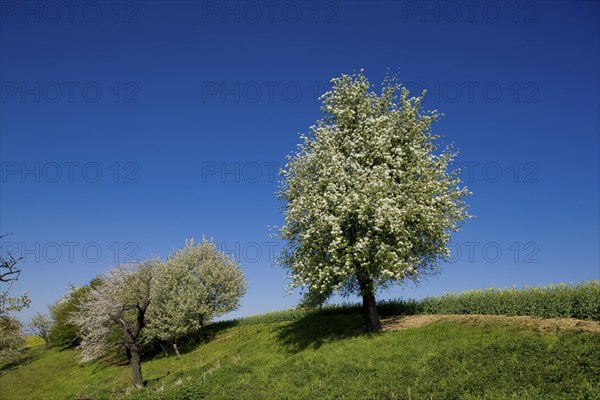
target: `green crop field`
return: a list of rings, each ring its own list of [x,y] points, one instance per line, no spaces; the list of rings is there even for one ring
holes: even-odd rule
[[[180,359],[171,355],[157,354],[142,363],[146,387],[138,390],[131,388],[129,367],[104,360],[78,365],[76,351],[37,346],[28,350],[14,363],[0,367],[0,399],[107,399],[120,398],[143,399],[563,399],[600,399],[600,336],[597,319],[600,297],[598,281],[579,285],[562,285],[522,290],[468,292],[457,296],[445,295],[436,303],[433,299],[381,303],[383,315],[434,314],[431,304],[437,303],[439,313],[533,315],[568,317],[587,309],[585,321],[532,318],[528,325],[518,324],[510,317],[473,316],[469,321],[433,319],[431,323],[373,334],[362,333],[362,316],[354,305],[333,306],[318,312],[285,311],[212,324],[198,338],[190,338]],[[542,330],[535,328],[540,321],[551,321],[557,328]],[[510,307],[495,299],[509,298]],[[531,300],[521,303],[520,297]]]

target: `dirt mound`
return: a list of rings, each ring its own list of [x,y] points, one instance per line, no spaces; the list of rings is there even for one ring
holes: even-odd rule
[[[583,332],[600,333],[600,321],[581,320],[572,318],[547,318],[524,316],[477,315],[410,315],[408,316],[400,316],[383,319],[382,324],[384,331],[400,330],[424,326],[437,321],[449,321],[462,323],[471,325],[475,325],[487,322],[509,323],[546,333],[551,332],[560,332],[569,330]]]

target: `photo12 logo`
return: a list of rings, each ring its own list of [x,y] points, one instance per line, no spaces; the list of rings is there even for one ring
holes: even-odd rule
[[[524,1],[514,2],[476,1],[401,1],[401,23],[417,22],[424,24],[437,24],[444,23],[449,24],[458,23],[466,24],[510,22],[517,24],[535,24],[539,22],[540,8],[540,2]]]
[[[503,261],[507,261],[515,263],[523,263],[528,264],[535,263],[539,263],[538,257],[540,250],[539,245],[533,241],[523,242],[513,242],[508,244],[504,244],[494,241],[483,242],[475,241],[467,241],[463,242],[452,242],[448,243],[447,248],[449,251],[447,262],[451,264],[462,262],[471,264],[478,263],[489,263],[494,264]]]
[[[227,243],[225,242],[217,243],[217,250],[232,258],[237,262],[243,264],[252,264],[260,262],[266,262],[270,265],[276,264],[275,263],[281,247],[281,243],[277,241],[267,241],[263,242],[241,242]]]
[[[332,1],[260,1],[201,1],[201,19],[202,24],[211,23],[221,23],[250,24],[265,23],[269,24],[282,23],[296,23],[305,22],[329,24],[339,23],[340,2]]]
[[[491,81],[468,81],[432,82],[403,82],[402,85],[408,89],[412,95],[420,95],[424,90],[428,91],[425,97],[425,102],[442,103],[497,103],[501,101],[506,101],[516,103],[540,103],[539,94],[540,88],[537,82],[532,81],[518,82],[518,81],[506,83]]]
[[[123,183],[128,184],[135,183],[139,183],[139,165],[135,162],[115,162],[108,165],[97,162],[90,162],[68,161],[60,162],[52,161],[50,162],[4,162],[0,163],[0,182],[4,184],[12,182],[19,183],[75,183],[79,182],[90,183],[97,183],[103,180],[115,183]]]
[[[456,165],[451,165],[452,169],[459,168],[461,180],[465,183],[469,184],[483,181],[486,183],[497,183],[503,180],[517,184],[536,184],[540,182],[540,167],[538,163],[533,161],[528,161],[522,162],[516,161],[509,164],[492,161],[483,162],[479,161],[466,161]]]
[[[11,256],[15,258],[21,258],[24,263],[50,263],[54,264],[59,263],[69,264],[80,263],[92,263],[105,262],[117,264],[124,263],[133,263],[139,261],[136,257],[139,252],[139,247],[137,243],[132,241],[124,242],[116,242],[105,244],[93,241],[84,242],[76,241],[52,242],[25,242],[3,241],[1,245],[3,257]]]
[[[80,81],[46,82],[2,81],[1,86],[1,99],[2,103],[33,103],[37,104],[44,103],[98,103],[102,102],[125,103],[139,103],[138,93],[140,89],[139,85],[135,82],[130,81],[122,82],[117,81],[106,83],[91,81],[84,82]]]
[[[21,25],[32,24],[54,24],[59,23],[76,24],[87,23],[94,24],[107,23],[118,24],[123,23],[127,24],[138,23],[140,19],[140,2],[134,1],[34,1],[24,0],[26,1],[0,1],[0,21],[4,24],[16,23]]]
[[[202,103],[233,103],[237,104],[244,103],[252,104],[259,103],[267,103],[271,104],[280,103],[298,103],[303,99],[307,99],[315,103],[321,103],[320,97],[332,88],[331,82],[302,82],[291,80],[280,81],[274,80],[266,80],[264,81],[235,81],[231,82],[223,81],[204,81],[201,83]]]
[[[264,182],[273,183],[277,181],[280,168],[280,163],[272,161],[260,162],[222,162],[210,161],[201,163],[201,183],[211,182],[230,183],[253,183]]]
[[[273,104],[277,102],[290,103],[296,103],[300,101],[305,91],[300,83],[292,81],[283,82],[275,81],[257,81],[243,82],[237,81],[228,83],[224,81],[205,81],[201,83],[202,103],[216,102],[225,103],[233,103],[237,104],[244,103],[268,103]]]

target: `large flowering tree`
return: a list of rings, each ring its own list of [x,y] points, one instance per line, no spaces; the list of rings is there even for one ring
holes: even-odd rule
[[[331,90],[323,95],[323,117],[304,135],[296,153],[288,157],[288,162],[281,172],[282,180],[278,195],[284,202],[285,223],[279,234],[288,243],[282,254],[282,262],[290,270],[291,287],[304,286],[316,297],[327,298],[336,290],[344,295],[361,294],[368,332],[382,329],[374,298],[377,290],[408,279],[417,282],[421,274],[438,272],[440,261],[449,256],[448,241],[468,215],[463,198],[470,193],[461,184],[458,170],[450,170],[450,164],[457,153],[448,147],[438,152],[437,136],[431,133],[431,124],[439,118],[438,113],[421,111],[423,95],[411,98],[407,89],[400,86],[395,77],[385,77],[380,94],[375,93],[362,72],[333,79]]]

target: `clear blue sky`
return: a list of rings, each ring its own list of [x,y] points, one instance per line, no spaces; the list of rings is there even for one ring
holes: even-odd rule
[[[275,194],[278,168],[299,141],[298,136],[321,116],[316,98],[331,78],[363,67],[371,82],[378,86],[389,66],[411,90],[430,89],[425,106],[446,115],[433,129],[459,148],[463,177],[472,192],[471,213],[476,215],[453,240],[453,262],[442,265],[442,274],[418,286],[398,287],[378,297],[420,297],[473,288],[531,285],[599,279],[599,266],[599,6],[598,2],[484,2],[470,7],[470,2],[184,2],[86,2],[71,7],[69,2],[1,2],[1,232],[11,234],[3,239],[4,248],[26,257],[15,294],[27,290],[33,300],[30,308],[19,315],[24,320],[61,296],[69,283],[81,285],[119,261],[166,255],[188,237],[212,237],[225,250],[235,252],[248,278],[249,291],[235,317],[294,306],[298,296],[285,293],[285,270],[270,266],[270,255],[279,248],[268,227],[282,223]]]

